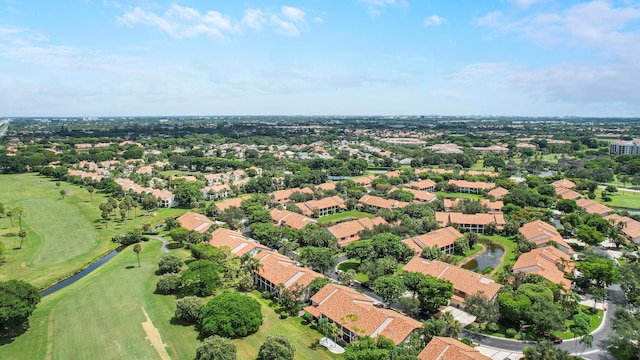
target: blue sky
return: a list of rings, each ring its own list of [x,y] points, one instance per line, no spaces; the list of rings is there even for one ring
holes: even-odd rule
[[[469,0],[384,0],[220,1],[0,0],[0,116],[240,115],[425,115],[615,116],[640,117],[640,1]]]

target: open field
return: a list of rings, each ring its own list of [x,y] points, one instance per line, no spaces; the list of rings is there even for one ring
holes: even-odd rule
[[[482,197],[484,196],[477,194],[457,193],[439,192],[435,192],[436,195],[440,198],[456,198],[471,199],[475,199],[475,200],[484,198]]]
[[[161,241],[142,243],[141,268],[137,267],[136,255],[129,247],[103,266],[72,285],[44,298],[32,316],[30,329],[11,343],[0,346],[0,359],[66,359],[77,358],[106,359],[156,359],[160,357],[149,341],[142,323],[147,322],[143,309],[159,333],[169,355],[173,359],[184,359],[193,358],[198,335],[192,326],[173,325],[170,321],[175,307],[175,297],[152,294],[158,277],[154,275],[160,256]]]
[[[350,211],[342,212],[334,214],[323,216],[318,219],[318,222],[321,224],[331,223],[346,220],[350,220],[360,218],[371,218],[375,217],[375,215],[368,213],[355,210]]]
[[[65,359],[80,358],[103,359],[161,359],[159,352],[147,338],[154,333],[159,334],[158,344],[166,344],[166,352],[171,359],[192,359],[198,342],[198,334],[194,326],[185,326],[171,323],[175,306],[175,297],[153,294],[158,276],[154,275],[158,261],[163,254],[160,250],[161,241],[142,242],[142,251],[140,255],[141,267],[137,266],[136,256],[131,247],[125,249],[102,267],[70,286],[44,298],[30,319],[30,330],[10,343],[0,346],[0,359]],[[302,324],[300,318],[292,317],[282,320],[264,300],[252,294],[263,306],[264,322],[259,332],[246,338],[234,340],[238,349],[238,359],[255,358],[259,348],[268,334],[285,334],[296,347],[296,359],[330,359],[334,356],[320,346],[314,346],[321,337],[319,333]],[[178,249],[173,251],[186,258],[186,250]]]
[[[6,209],[21,206],[26,209],[21,223],[27,235],[20,250],[19,223],[17,216],[13,216],[13,228],[10,219],[6,217],[0,219],[0,241],[4,242],[8,249],[5,263],[0,269],[0,281],[11,278],[25,280],[40,288],[45,287],[60,278],[75,272],[102,255],[114,249],[117,245],[111,241],[114,236],[128,231],[145,223],[155,224],[168,216],[178,215],[186,211],[181,209],[158,209],[155,217],[143,216],[144,212],[138,208],[136,218],[123,222],[110,220],[106,226],[100,218],[99,204],[105,201],[105,196],[94,192],[92,202],[88,192],[82,187],[63,182],[60,188],[66,190],[69,195],[62,199],[55,180],[31,174],[0,176],[0,188],[3,189],[0,200],[4,204]]]
[[[322,335],[318,332],[310,328],[310,326],[302,324],[302,319],[298,317],[289,317],[286,319],[280,319],[278,314],[275,313],[274,309],[268,306],[269,301],[263,299],[254,292],[249,294],[261,303],[263,315],[263,323],[258,332],[248,337],[233,340],[237,348],[237,355],[238,359],[255,359],[258,354],[259,348],[262,344],[268,335],[273,335],[278,334],[286,336],[296,348],[295,359],[337,359],[342,357],[331,353],[318,343]]]
[[[610,207],[618,207],[625,208],[633,210],[640,210],[640,194],[636,192],[625,191],[625,192],[619,189],[617,193],[610,193],[609,195],[613,201],[608,202],[604,202],[601,197],[602,189],[598,188],[595,192],[597,196],[595,200],[596,201]]]

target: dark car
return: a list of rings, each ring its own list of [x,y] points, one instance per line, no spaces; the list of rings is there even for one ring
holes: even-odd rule
[[[560,338],[555,338],[551,339],[552,344],[560,344],[564,341]]]

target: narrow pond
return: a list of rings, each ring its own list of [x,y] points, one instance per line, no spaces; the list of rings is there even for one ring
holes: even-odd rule
[[[43,297],[49,295],[70,285],[74,283],[84,277],[104,264],[114,257],[119,251],[114,249],[113,251],[100,258],[81,271],[69,277],[64,280],[57,283],[41,292],[40,295]]]
[[[462,268],[476,272],[480,272],[488,268],[495,268],[499,266],[502,257],[504,253],[503,247],[497,244],[491,243],[493,244],[485,245],[486,250],[481,253],[473,259],[465,263]]]

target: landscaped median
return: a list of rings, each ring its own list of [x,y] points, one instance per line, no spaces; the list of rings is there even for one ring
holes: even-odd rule
[[[543,339],[544,337],[532,332],[522,331],[517,331],[514,336],[510,336],[507,334],[509,329],[501,324],[496,324],[498,327],[491,329],[481,329],[474,323],[465,328],[469,331],[491,336],[502,338],[507,338],[517,340],[523,340],[522,334],[525,333],[527,341],[537,341]],[[586,306],[581,306],[580,309],[581,312],[588,315],[590,320],[589,323],[588,333],[595,331],[600,325],[604,318],[604,311],[598,308],[596,313],[592,313],[591,308]],[[559,331],[550,333],[550,337],[566,340],[575,338],[575,334],[570,330],[574,322],[570,317],[569,319],[565,320],[564,326],[566,330],[561,332]]]

